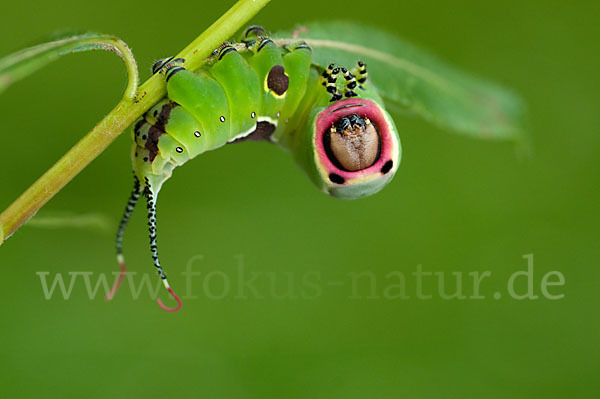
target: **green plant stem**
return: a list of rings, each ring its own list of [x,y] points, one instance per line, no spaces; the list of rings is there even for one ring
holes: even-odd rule
[[[129,89],[124,97],[110,113],[104,118],[86,135],[0,215],[0,246],[9,237],[84,168],[110,145],[123,131],[166,94],[166,89],[162,76],[154,75],[141,86],[135,99],[131,97]],[[229,38],[261,10],[271,0],[240,0],[176,56],[185,59],[187,68],[193,70],[201,66],[212,51]]]

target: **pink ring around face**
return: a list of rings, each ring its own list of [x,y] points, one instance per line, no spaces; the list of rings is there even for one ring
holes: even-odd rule
[[[384,165],[389,161],[396,161],[393,156],[394,142],[393,138],[394,132],[391,131],[387,121],[379,106],[375,102],[368,100],[351,98],[334,103],[318,114],[316,121],[316,126],[315,145],[318,155],[319,162],[326,170],[327,174],[334,173],[342,177],[345,181],[353,179],[358,177],[380,173]],[[351,114],[356,114],[361,117],[370,119],[375,125],[379,133],[381,145],[380,155],[377,161],[370,167],[354,172],[342,170],[335,166],[328,157],[324,145],[323,136],[330,129],[332,125],[340,119]]]

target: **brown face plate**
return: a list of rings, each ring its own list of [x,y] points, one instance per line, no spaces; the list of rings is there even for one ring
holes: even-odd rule
[[[353,124],[340,131],[333,126],[330,131],[330,150],[335,159],[344,169],[352,172],[364,169],[370,167],[377,160],[380,145],[378,132],[373,124],[367,118],[364,124]]]

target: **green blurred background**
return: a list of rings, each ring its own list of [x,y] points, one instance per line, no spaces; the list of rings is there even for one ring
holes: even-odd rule
[[[291,2],[274,0],[254,21],[273,30],[287,28],[298,22],[342,16],[383,26],[462,68],[514,88],[529,104],[535,155],[529,161],[519,160],[511,144],[476,141],[447,133],[417,119],[396,114],[405,156],[394,181],[377,196],[350,202],[332,199],[316,191],[287,154],[266,143],[245,143],[207,153],[177,171],[161,192],[159,207],[159,241],[162,259],[173,287],[186,296],[186,279],[180,273],[193,261],[193,295],[176,315],[161,311],[147,292],[134,300],[126,287],[108,304],[100,296],[90,300],[80,279],[69,300],[44,298],[39,273],[115,272],[113,233],[130,190],[129,136],[125,134],[41,210],[41,217],[67,211],[78,215],[99,214],[111,222],[108,230],[23,228],[0,248],[3,288],[0,292],[0,396],[5,397],[149,397],[159,395],[214,398],[467,398],[598,397],[600,391],[598,298],[600,137],[598,23],[599,5],[586,1],[420,1],[346,0],[343,7],[314,0]],[[94,53],[66,57],[10,88],[0,99],[1,127],[0,209],[6,207],[120,100],[126,77],[120,60],[115,55]],[[176,53],[226,10],[232,2],[103,1],[92,2],[58,0],[35,3],[9,1],[2,5],[0,52],[3,56],[61,28],[79,28],[117,34],[132,47],[145,80],[153,60]],[[462,272],[465,295],[472,295],[469,271],[492,272],[480,290],[485,299],[443,300],[432,277],[425,278],[424,292],[434,294],[431,300],[418,300],[411,275],[420,263],[425,271],[446,272],[448,293],[454,290],[451,272]],[[143,212],[137,211],[126,236],[125,249],[131,271],[152,275]],[[534,253],[534,287],[538,300],[517,300],[506,295],[509,275],[527,267],[522,255]],[[563,273],[566,285],[549,289],[565,297],[555,301],[541,297],[540,280],[549,270]],[[408,299],[389,299],[382,294],[391,281],[384,276],[395,271],[406,274]],[[255,271],[257,296],[250,291],[238,299],[240,256],[246,281]],[[371,295],[369,281],[362,279],[354,293],[350,275],[365,271],[375,278],[377,295]],[[228,295],[215,299],[223,290],[223,273],[231,285]],[[272,291],[294,291],[293,298],[277,298]],[[306,273],[319,288],[305,285]],[[526,289],[523,279],[516,285],[520,293]]]

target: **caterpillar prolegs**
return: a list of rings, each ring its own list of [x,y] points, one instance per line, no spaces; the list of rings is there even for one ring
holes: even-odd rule
[[[185,60],[170,58],[156,62],[152,72],[163,75],[167,86],[167,96],[144,114],[133,128],[132,158],[134,174],[134,187],[117,235],[117,257],[122,271],[107,299],[113,296],[125,273],[125,265],[121,246],[124,229],[140,195],[144,195],[147,201],[150,244],[154,265],[166,288],[178,302],[177,308],[168,308],[158,301],[163,309],[173,311],[181,308],[181,302],[170,287],[158,257],[156,238],[156,202],[160,189],[175,168],[204,152],[232,143],[247,140],[262,140],[269,141],[292,153],[296,161],[318,188],[334,197],[352,199],[371,195],[383,188],[392,178],[400,162],[401,148],[396,128],[375,88],[370,85],[366,65],[361,62],[354,66],[337,66],[333,63],[325,68],[313,63],[311,49],[304,41],[282,47],[266,36],[262,28],[254,26],[247,30],[242,43],[225,43],[214,51],[208,63],[197,71],[185,69]]]

